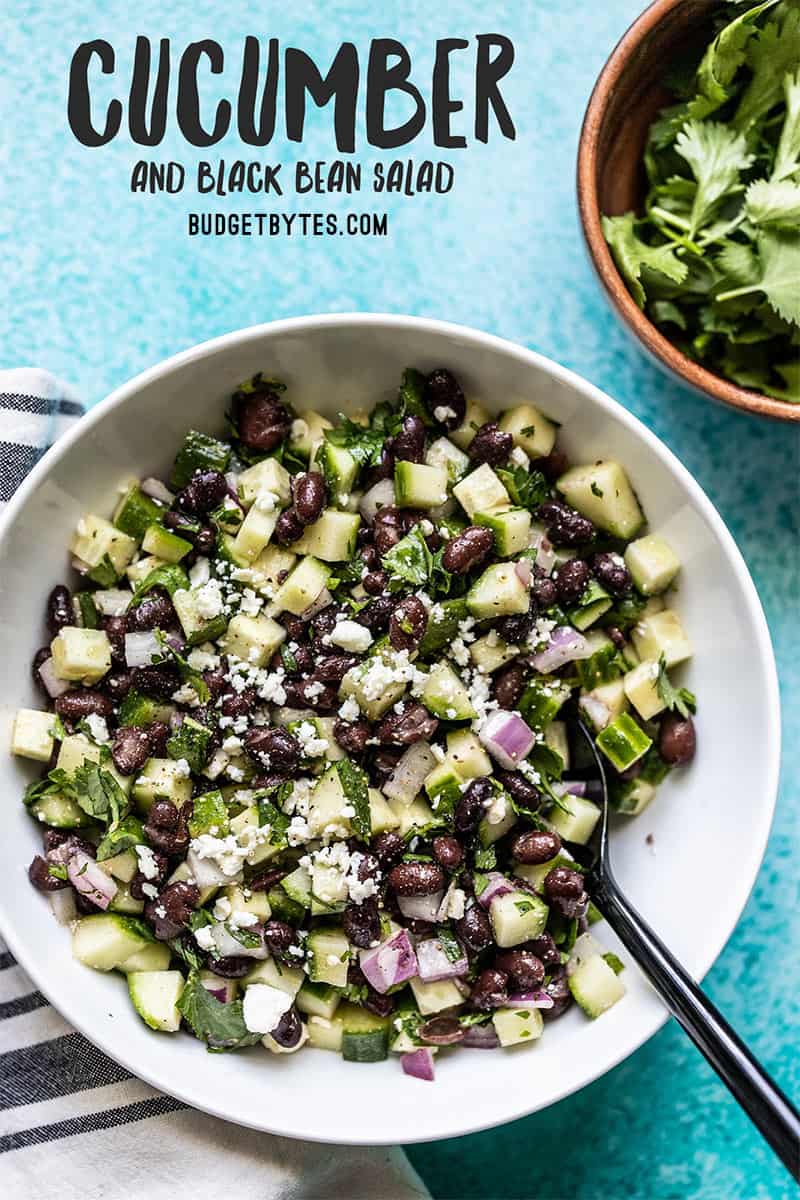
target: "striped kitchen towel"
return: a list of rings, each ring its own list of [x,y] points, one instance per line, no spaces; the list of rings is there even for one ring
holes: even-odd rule
[[[399,1149],[331,1147],[280,1138],[230,1125],[158,1093],[111,1060],[67,1024],[36,989],[0,940],[0,1174],[4,1196],[28,1200],[120,1200],[147,1195],[148,1200],[171,1200],[188,1192],[194,1200],[215,1200],[223,1190],[242,1200],[424,1200],[428,1193]],[[44,371],[29,369],[0,371],[0,507],[4,506],[44,450],[84,410],[75,395]]]

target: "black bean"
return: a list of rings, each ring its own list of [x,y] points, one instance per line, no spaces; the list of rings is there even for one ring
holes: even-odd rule
[[[283,441],[290,431],[292,418],[289,412],[279,399],[278,394],[268,387],[258,393],[237,393],[234,398],[235,416],[240,439],[248,448],[265,452],[272,450]]]
[[[188,848],[189,836],[185,815],[168,799],[158,799],[151,807],[144,826],[144,833],[150,843],[170,855],[182,853]]]
[[[493,549],[493,534],[489,529],[477,526],[469,526],[447,542],[442,557],[442,564],[446,570],[456,574],[465,574],[484,561]]]
[[[203,525],[194,538],[194,545],[197,553],[204,556],[208,556],[213,551],[217,541],[217,535],[215,529],[209,525]]]
[[[463,859],[463,849],[456,837],[441,834],[433,839],[432,848],[434,858],[442,867],[449,871],[455,871],[460,865]]]
[[[325,655],[317,661],[313,673],[313,678],[327,684],[340,684],[346,673],[359,663],[360,659],[357,655],[342,653]]]
[[[522,948],[531,952],[549,969],[560,966],[561,960],[560,951],[550,934],[545,933],[525,943]]]
[[[42,892],[49,893],[64,889],[70,886],[69,880],[60,878],[50,873],[48,862],[42,856],[35,856],[28,869],[28,877],[33,886]]]
[[[549,455],[538,458],[531,462],[530,469],[540,471],[550,483],[555,482],[568,469],[568,457],[563,451],[554,448]]]
[[[34,682],[40,691],[49,699],[49,693],[40,674],[39,668],[52,656],[50,647],[46,646],[39,649],[34,656],[31,665],[31,671]]]
[[[285,612],[278,618],[279,622],[286,630],[290,640],[298,642],[304,639],[308,631],[307,625],[298,616]],[[322,613],[313,619],[318,622]]]
[[[135,690],[157,698],[167,699],[182,686],[180,677],[176,667],[170,663],[156,666],[136,667],[132,673],[132,685]]]
[[[245,717],[250,715],[258,703],[258,694],[254,687],[246,687],[241,691],[228,691],[222,696],[220,707],[223,716],[235,718]]]
[[[222,473],[214,470],[202,470],[196,472],[175,498],[175,506],[183,512],[196,515],[204,514],[216,508],[221,504],[228,493],[227,481]]]
[[[285,878],[289,873],[288,867],[268,867],[248,879],[247,886],[251,892],[261,891],[268,892]]]
[[[525,992],[539,988],[542,984],[545,976],[545,968],[541,960],[530,951],[520,948],[516,948],[499,953],[495,959],[495,967],[507,974],[515,989]]]
[[[556,571],[554,582],[559,601],[566,606],[578,603],[588,583],[590,571],[587,563],[577,558],[562,563]]]
[[[471,781],[457,802],[454,810],[453,821],[456,831],[462,834],[472,832],[480,822],[485,813],[486,802],[491,801],[494,794],[493,786],[488,779],[481,778]]]
[[[367,593],[373,596],[381,594],[385,589],[388,583],[388,575],[386,571],[381,569],[368,572],[362,579],[362,585]]]
[[[125,635],[128,628],[126,615],[101,617],[100,628],[105,632],[110,644],[112,663],[119,666],[125,666]]]
[[[422,462],[425,448],[425,426],[421,418],[415,415],[409,415],[403,418],[401,429],[393,439],[393,452],[396,460],[418,463]]]
[[[213,972],[223,978],[236,979],[244,977],[253,968],[253,959],[247,956],[231,956],[216,958],[210,955],[206,966]]]
[[[313,679],[305,679],[300,681],[287,680],[284,684],[287,705],[298,708],[309,707],[320,713],[331,713],[340,703],[337,690],[331,685],[323,685],[322,691],[318,691],[319,683]]]
[[[470,951],[477,954],[486,949],[493,941],[490,921],[485,911],[477,905],[472,905],[466,909],[464,916],[454,922],[454,928],[459,938]]]
[[[338,745],[346,751],[348,755],[357,756],[363,753],[370,735],[370,727],[366,721],[347,722],[338,717],[333,728],[333,736]]]
[[[127,776],[139,772],[147,760],[153,753],[151,742],[147,729],[143,727],[127,726],[117,730],[114,736],[111,748],[111,755],[115,766],[120,773]]]
[[[535,515],[545,524],[550,542],[558,546],[574,546],[591,541],[595,532],[593,523],[563,502],[555,500],[548,500],[539,507]]]
[[[512,645],[519,645],[525,642],[533,628],[535,616],[530,609],[527,613],[509,615],[498,619],[495,623],[496,631],[503,640]]]
[[[618,628],[614,626],[605,628],[605,632],[614,645],[617,649],[624,650],[626,646],[626,639],[624,633]]]
[[[406,596],[394,609],[389,620],[389,640],[394,650],[416,651],[426,631],[428,623],[428,615],[424,603],[416,596]]]
[[[659,751],[664,761],[673,766],[687,765],[693,760],[696,750],[696,735],[694,723],[691,717],[683,718],[677,713],[667,713],[661,720],[659,732]]]
[[[417,1031],[420,1038],[427,1043],[435,1045],[446,1045],[455,1044],[463,1040],[466,1035],[466,1030],[456,1017],[443,1015],[431,1018],[418,1027]]]
[[[57,585],[52,590],[48,598],[46,612],[46,623],[48,631],[53,637],[65,626],[75,625],[75,616],[73,611],[70,591],[64,585]]]
[[[438,728],[439,720],[432,716],[422,704],[414,702],[406,702],[402,712],[392,712],[385,716],[377,727],[376,734],[380,742],[397,745],[410,745],[416,742],[432,738]]]
[[[581,873],[566,867],[560,866],[550,870],[544,880],[543,889],[546,896],[550,899],[557,897],[576,898],[580,896],[583,891],[583,877]]]
[[[433,418],[449,430],[457,428],[464,420],[466,408],[465,398],[460,385],[452,373],[444,368],[437,368],[427,376],[423,394],[426,407]]]
[[[102,685],[104,689],[115,703],[119,703],[128,693],[131,689],[133,680],[132,672],[123,670],[110,673],[104,679]]]
[[[63,694],[56,698],[54,705],[57,714],[68,721],[79,721],[92,715],[96,715],[106,719],[113,715],[113,703],[110,697],[99,691],[87,688],[77,688]]]
[[[493,688],[494,696],[501,708],[508,710],[515,710],[525,688],[526,672],[524,666],[518,660],[508,664],[495,674],[493,678]]]
[[[275,919],[269,919],[263,926],[264,941],[267,948],[274,957],[286,962],[290,962],[293,956],[289,953],[290,948],[295,942],[295,931],[288,923]]]
[[[504,1005],[508,999],[508,976],[502,971],[495,968],[488,968],[480,973],[473,986],[470,998],[473,1007],[480,1010],[490,1010]]]
[[[281,545],[288,545],[298,540],[302,534],[304,525],[293,508],[287,508],[281,514],[276,523],[274,534],[275,541]]]
[[[292,1005],[281,1017],[276,1027],[271,1031],[270,1036],[280,1046],[286,1049],[291,1049],[299,1043],[303,1034],[303,1026],[296,1008]]]
[[[405,845],[403,838],[398,834],[391,831],[386,831],[378,834],[373,837],[370,844],[372,851],[378,859],[379,863],[385,869],[397,861],[404,851]]]
[[[398,896],[421,896],[433,894],[443,889],[445,882],[445,875],[441,867],[435,863],[419,862],[404,862],[393,867],[389,874],[389,883]]]
[[[370,487],[384,479],[389,479],[393,477],[395,459],[393,449],[393,439],[389,438],[383,445],[378,463],[367,471],[364,482],[366,487]]]
[[[519,771],[511,771],[499,770],[495,772],[495,777],[512,798],[531,811],[536,811],[541,801],[541,795],[534,785],[529,782]]]
[[[293,488],[294,511],[301,524],[306,525],[316,521],[325,505],[326,495],[325,483],[322,474],[316,471],[302,472],[294,477]]]
[[[556,856],[561,850],[561,840],[557,833],[545,831],[527,831],[516,836],[512,841],[510,849],[513,858],[519,862],[527,864],[539,864],[547,862]]]
[[[154,721],[144,727],[148,738],[151,754],[155,756],[162,756],[166,749],[166,744],[170,735],[170,731],[169,727],[166,723],[159,721]],[[203,723],[200,714],[202,710],[197,710],[198,714],[198,719]]]
[[[394,1011],[395,1005],[395,1000],[393,995],[388,994],[384,995],[377,992],[371,985],[367,984],[366,993],[361,1001],[363,1007],[377,1016],[384,1018],[388,1016]]]
[[[385,555],[403,536],[402,520],[400,512],[395,506],[387,506],[377,511],[373,521],[373,532],[376,549],[380,555]]]
[[[155,935],[158,940],[169,940],[177,936],[187,924],[193,911],[199,903],[200,893],[199,889],[195,884],[181,881],[169,885],[160,892],[157,898],[146,903],[144,913],[147,920],[152,924]]]
[[[276,769],[293,769],[298,765],[301,755],[301,746],[296,737],[283,728],[254,727],[246,733],[244,740],[244,749],[253,758],[264,765]]]
[[[551,1008],[541,1010],[544,1021],[551,1021],[561,1016],[570,1006],[572,1002],[572,997],[569,987],[567,975],[562,965],[553,970],[551,977],[544,990],[554,1002]]]
[[[513,439],[511,434],[501,430],[495,422],[487,422],[479,428],[468,447],[468,455],[474,463],[487,463],[492,466],[501,466],[506,463],[513,448]]]
[[[355,617],[356,621],[372,631],[379,631],[385,629],[389,624],[395,608],[396,600],[389,596],[382,596],[373,597]]]
[[[531,588],[531,602],[536,611],[545,612],[557,602],[558,597],[555,582],[539,568],[535,567],[533,580]]]
[[[372,572],[380,570],[381,564],[380,555],[376,547],[371,540],[373,531],[363,524],[359,529],[359,544],[362,558],[366,567]],[[361,535],[364,535],[363,541]]]
[[[598,581],[612,596],[621,597],[629,593],[632,587],[632,579],[629,571],[621,557],[610,553],[598,553],[593,556],[591,563],[592,572]]]
[[[145,596],[140,603],[130,610],[126,615],[126,623],[128,631],[149,631],[157,628],[163,630],[178,626],[178,618],[169,596],[164,593],[153,592]]]
[[[350,902],[346,905],[343,916],[343,929],[349,941],[358,947],[367,948],[380,939],[381,925],[377,899],[373,896],[365,899],[359,904]]]

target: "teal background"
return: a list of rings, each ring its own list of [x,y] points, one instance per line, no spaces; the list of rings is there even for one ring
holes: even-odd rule
[[[790,1094],[800,1095],[797,1031],[800,1025],[800,909],[798,901],[800,686],[797,658],[797,433],[785,425],[758,421],[707,404],[657,373],[615,323],[589,270],[579,235],[572,178],[578,129],[591,86],[609,50],[640,8],[637,0],[572,3],[384,2],[377,13],[365,0],[296,1],[290,6],[155,0],[13,4],[4,0],[0,182],[1,365],[36,364],[64,376],[92,402],[135,373],[184,347],[234,328],[287,315],[355,309],[417,313],[464,322],[534,347],[586,375],[641,417],[679,455],[717,505],[745,555],[767,612],[782,681],[785,756],[780,804],[765,864],[743,919],[707,981],[709,990]],[[130,195],[127,179],[138,153],[123,134],[102,150],[86,150],[73,140],[65,121],[67,66],[76,43],[104,35],[117,47],[121,80],[136,33],[171,37],[177,49],[192,39],[214,36],[234,59],[245,33],[279,37],[326,63],[344,38],[365,49],[371,36],[398,36],[411,49],[418,81],[429,80],[435,38],[505,32],[516,43],[517,63],[503,89],[519,135],[444,155],[456,164],[456,189],[445,197],[318,197],[314,200]],[[699,1056],[672,1022],[627,1062],[579,1094],[538,1115],[485,1134],[410,1149],[411,1157],[436,1197],[636,1198],[773,1199],[791,1194],[788,1179]],[[389,238],[188,239],[185,211],[226,208],[235,211],[389,211]],[[269,162],[335,158],[327,113],[312,118],[303,147],[277,141],[259,154],[230,140],[203,153],[186,148],[174,134],[151,154],[161,159],[258,157]],[[467,101],[463,128],[470,129],[470,52],[453,76]],[[697,880],[697,920],[715,901]],[[409,149],[417,161],[430,151],[423,137]],[[233,68],[224,76],[233,94],[237,75]]]

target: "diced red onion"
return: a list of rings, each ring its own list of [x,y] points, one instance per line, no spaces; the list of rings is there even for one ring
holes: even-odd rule
[[[117,589],[103,589],[95,592],[93,596],[96,607],[103,616],[119,616],[125,613],[132,598],[132,594],[129,590]]]
[[[568,975],[572,974],[583,961],[604,954],[604,948],[594,937],[590,932],[583,932],[576,940],[571,950],[566,966],[566,971]]]
[[[224,1003],[231,1003],[236,997],[237,990],[236,981],[213,975],[213,958],[209,960],[210,967],[209,974],[201,973],[200,982],[215,998]]]
[[[590,694],[587,694],[580,697],[579,702],[579,707],[586,713],[595,729],[600,731],[608,725],[611,715],[610,710],[606,704]]]
[[[67,926],[77,917],[77,910],[74,891],[70,888],[63,888],[57,891],[49,893],[49,902],[56,921],[61,925]]]
[[[564,781],[553,783],[552,788],[554,794],[560,797],[568,794],[580,797],[585,797],[587,790],[587,785],[586,781]]]
[[[544,571],[549,574],[555,564],[556,558],[555,551],[546,534],[547,533],[541,532],[532,539],[532,545],[536,547],[536,551],[535,564]]]
[[[181,727],[185,718],[185,714],[178,710],[171,713],[168,722],[170,730],[174,732]]]
[[[141,482],[140,489],[144,494],[161,503],[169,507],[175,499],[175,493],[169,490],[162,481],[154,477],[148,477]]]
[[[554,1003],[553,999],[543,989],[535,992],[513,994],[509,996],[505,1003],[505,1007],[523,1009],[548,1009],[553,1007]]]
[[[405,918],[433,922],[437,920],[439,910],[443,897],[443,890],[424,896],[397,896],[398,905]]]
[[[327,588],[323,588],[317,599],[304,610],[300,615],[302,620],[309,620],[332,602],[332,597]]]
[[[416,976],[418,972],[416,956],[408,933],[405,929],[400,931],[376,947],[360,951],[360,967],[368,981],[379,993],[384,994],[392,987]]]
[[[117,885],[88,854],[81,850],[75,850],[67,864],[68,877],[74,888],[99,908],[106,910],[117,892]]]
[[[465,975],[469,968],[468,959],[464,956],[452,962],[445,953],[439,938],[427,938],[417,943],[416,950],[419,977],[426,982],[435,982],[441,980],[454,979]]]
[[[240,502],[238,490],[239,476],[237,472],[229,471],[225,473],[225,478],[229,493],[231,497],[238,505]]]
[[[364,492],[359,502],[359,512],[368,524],[372,523],[378,510],[395,504],[395,490],[393,481],[389,479],[383,479]]]
[[[475,1025],[468,1027],[464,1038],[460,1044],[465,1047],[481,1049],[497,1049],[500,1044],[494,1025],[490,1022],[484,1025]]]
[[[58,677],[55,672],[55,665],[51,656],[45,660],[38,668],[39,676],[48,694],[52,698],[56,698],[62,695],[70,689],[72,685],[69,681],[63,680]]]
[[[163,649],[153,631],[125,633],[125,653],[126,665],[131,668],[149,666],[154,659],[163,655]]]
[[[532,578],[532,573],[530,561],[526,558],[522,558],[515,563],[515,572],[520,581],[526,588],[530,586]]]
[[[491,872],[488,876],[488,881],[485,888],[477,897],[479,903],[483,908],[488,908],[495,897],[503,895],[516,890],[514,886],[501,874],[497,872]]]
[[[479,732],[479,740],[499,765],[508,770],[514,770],[528,754],[535,744],[536,736],[519,714],[501,709],[489,715]]]
[[[250,926],[244,931],[248,934],[256,934],[259,938],[259,945],[252,947],[244,945],[233,936],[224,923],[220,922],[211,926],[211,934],[220,957],[226,958],[232,956],[245,957],[262,960],[267,958],[269,953],[264,944],[263,937],[263,928],[259,926]]]
[[[587,641],[580,632],[569,626],[562,626],[553,630],[547,645],[532,657],[532,664],[540,673],[549,673],[570,662],[592,656],[592,650]]]
[[[418,1049],[401,1055],[401,1066],[404,1073],[415,1078],[425,1081],[434,1081],[433,1053],[429,1047],[422,1047]]]
[[[387,797],[409,803],[415,798],[421,789],[425,778],[436,765],[436,759],[427,742],[419,741],[408,747],[402,755],[382,789]]]

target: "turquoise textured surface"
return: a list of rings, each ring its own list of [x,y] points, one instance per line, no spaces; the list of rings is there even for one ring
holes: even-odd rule
[[[2,87],[3,141],[0,265],[7,299],[0,310],[2,365],[37,364],[63,375],[93,402],[138,371],[191,344],[241,326],[287,315],[355,309],[417,313],[463,322],[532,346],[582,373],[636,413],[680,456],[718,507],[743,551],[766,609],[781,676],[785,752],[780,804],[766,860],[742,921],[708,979],[708,989],[790,1094],[800,1095],[800,908],[798,904],[800,673],[797,657],[798,579],[798,435],[787,426],[760,422],[703,402],[657,372],[615,323],[594,281],[580,240],[574,200],[574,157],[582,111],[602,62],[640,6],[630,0],[480,4],[475,0],[446,0],[442,5],[386,0],[378,10],[364,0],[296,1],[292,6],[154,0],[46,3],[5,5]],[[423,137],[397,157],[445,157],[456,165],[456,188],[444,197],[318,197],[313,200],[130,195],[127,179],[139,152],[123,135],[101,150],[84,149],[66,127],[66,79],[71,52],[80,41],[105,36],[117,47],[122,79],[136,33],[171,37],[175,48],[211,35],[238,54],[245,33],[276,37],[305,49],[323,64],[345,38],[364,49],[373,36],[397,36],[410,48],[420,80],[429,79],[435,38],[506,32],[516,44],[517,62],[504,90],[519,133],[515,143],[493,134],[489,144],[437,155]],[[412,1148],[410,1155],[436,1197],[668,1200],[771,1200],[791,1194],[791,1185],[734,1103],[672,1022],[631,1059],[578,1095],[523,1121],[467,1139]],[[187,238],[186,210],[283,211],[388,211],[388,238]],[[151,156],[182,161],[248,157],[270,162],[335,158],[327,114],[313,114],[303,148],[280,141],[249,156],[232,138],[207,151],[188,151],[173,132]],[[463,119],[469,129],[471,53],[453,74],[468,101]],[[698,921],[714,900],[697,880]]]

